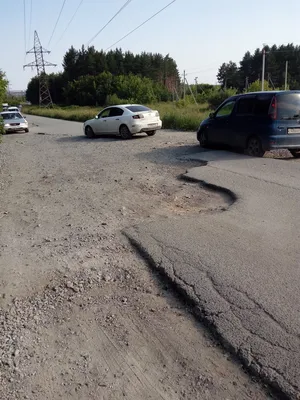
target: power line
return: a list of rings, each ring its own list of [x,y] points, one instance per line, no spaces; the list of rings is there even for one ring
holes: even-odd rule
[[[113,47],[124,39],[128,37],[129,35],[133,33],[148,22],[167,8],[173,4],[176,0],[174,0],[172,1],[149,18],[137,27],[124,36],[119,40],[112,45],[108,47],[105,51],[106,51]]]
[[[26,20],[26,0],[23,0],[23,12],[24,16],[23,14],[24,20],[24,42],[25,50],[25,54],[26,56],[27,47],[26,34],[27,36]]]
[[[33,4],[33,0],[31,0],[30,5],[30,13],[29,24],[28,39],[28,43],[30,43],[31,35],[32,18],[32,12]]]
[[[61,36],[57,42],[55,46],[58,44],[65,34],[69,27],[73,21],[82,4],[84,0],[81,0],[73,15],[70,20],[66,27]]]
[[[50,38],[48,44],[48,48],[55,32],[56,28],[61,16],[63,10],[66,2],[66,0],[63,0],[63,3],[61,8],[57,19],[53,30]]]
[[[127,0],[125,3],[118,11],[103,27],[87,42],[87,46],[89,46],[92,41],[110,24],[117,16],[117,15],[121,13],[121,11],[127,7],[131,2],[133,0]]]

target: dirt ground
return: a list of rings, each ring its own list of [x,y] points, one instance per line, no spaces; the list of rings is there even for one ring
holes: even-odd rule
[[[0,221],[0,371],[1,399],[55,400],[60,399],[96,400],[205,399],[267,399],[272,397],[267,388],[247,375],[239,364],[232,359],[192,315],[189,308],[162,277],[153,272],[135,252],[121,232],[125,227],[153,219],[160,219],[162,224],[170,216],[211,211],[226,208],[226,200],[220,195],[179,179],[181,174],[194,164],[178,161],[177,156],[198,151],[194,134],[166,131],[159,132],[154,138],[143,137],[124,142],[115,138],[86,139],[81,132],[81,124],[31,117],[30,121],[33,125],[29,134],[7,135],[0,146],[0,198],[1,202]]]

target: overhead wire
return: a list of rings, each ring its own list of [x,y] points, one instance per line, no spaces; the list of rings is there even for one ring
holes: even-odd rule
[[[141,24],[128,33],[112,45],[108,47],[105,51],[109,50],[110,49],[123,40],[140,28],[155,17],[167,8],[173,4],[176,0],[173,0],[164,7],[157,12]]]
[[[50,38],[48,44],[48,48],[50,44],[54,34],[59,21],[63,10],[66,2],[66,0],[63,0],[63,3],[61,8],[57,19],[55,24]]]
[[[81,0],[74,13],[67,25],[61,36],[56,43],[55,46],[59,43],[65,34],[69,27],[73,21],[79,10],[84,1],[85,0]]]
[[[87,42],[87,46],[89,46],[100,33],[116,18],[131,2],[133,0],[127,0],[125,3],[117,12],[95,35]]]
[[[28,43],[30,43],[31,35],[32,18],[32,12],[33,4],[33,0],[31,0],[30,3],[30,12],[29,23],[28,38]]]
[[[23,0],[23,12],[24,28],[24,40],[25,54],[26,56],[27,46],[27,42],[26,38],[27,34],[26,19],[26,0]]]

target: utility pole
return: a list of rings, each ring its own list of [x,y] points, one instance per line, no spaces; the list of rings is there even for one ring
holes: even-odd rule
[[[285,90],[287,90],[288,84],[288,61],[286,61],[285,74]]]
[[[44,54],[50,54],[50,52],[42,47],[37,31],[34,32],[34,47],[25,54],[35,54],[35,61],[31,63],[24,65],[23,68],[29,67],[37,69],[37,75],[39,79],[39,105],[42,107],[49,107],[53,106],[51,95],[49,90],[48,83],[46,75],[45,68],[47,66],[55,67],[57,65],[48,62],[44,60]]]
[[[245,80],[245,90],[247,91],[248,90],[249,82],[249,77],[247,76]]]
[[[185,101],[186,90],[185,86],[186,80],[186,72],[184,69],[183,84],[183,100]]]
[[[262,89],[260,90],[264,91],[264,87],[265,73],[265,60],[266,54],[265,47],[263,48],[262,57]]]
[[[197,96],[198,93],[198,77],[195,77],[194,81],[195,79],[195,92]]]
[[[196,105],[198,105],[197,101],[191,88],[186,78],[186,82],[192,96]]]

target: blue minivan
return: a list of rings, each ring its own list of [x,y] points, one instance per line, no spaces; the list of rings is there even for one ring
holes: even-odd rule
[[[298,91],[274,91],[249,93],[232,96],[226,100],[218,107],[216,111],[210,114],[209,118],[202,122],[197,132],[197,138],[200,143],[201,147],[209,147],[210,145],[227,146],[244,149],[247,155],[258,157],[262,157],[266,151],[277,149],[288,149],[294,157],[300,157],[300,90]]]

